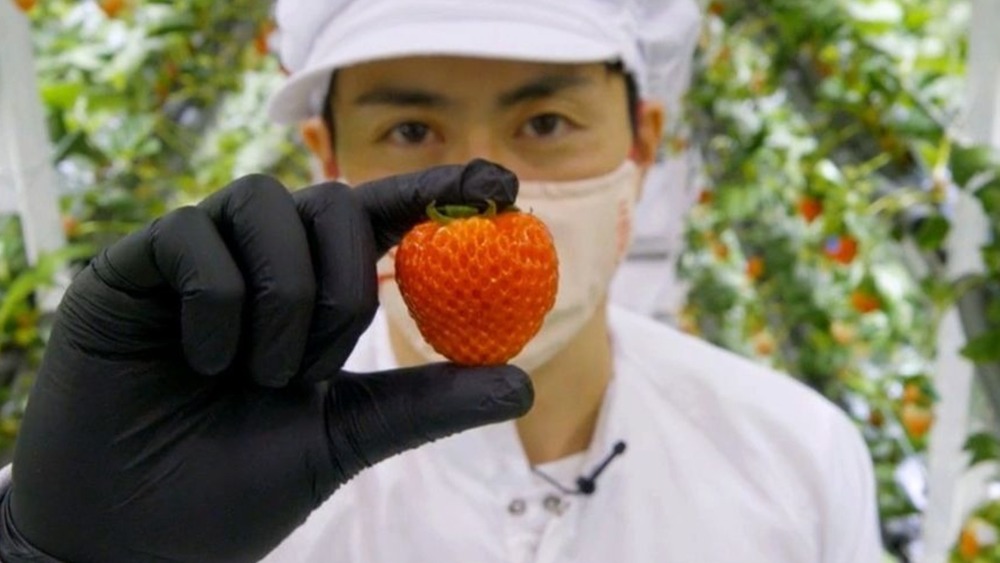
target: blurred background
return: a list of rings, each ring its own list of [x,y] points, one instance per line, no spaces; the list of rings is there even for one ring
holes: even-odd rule
[[[631,258],[616,283],[615,300],[796,377],[842,406],[863,432],[875,463],[887,561],[1000,562],[1000,485],[996,485],[1000,396],[1000,242],[1000,0],[716,0],[702,3],[703,17],[687,88],[664,143],[660,190],[664,213],[645,213]],[[282,79],[268,3],[255,0],[0,0],[0,457],[5,464],[45,345],[51,312],[71,274],[104,246],[173,207],[194,202],[246,172],[268,172],[294,188],[309,184],[313,174],[295,129],[269,124],[263,104]]]

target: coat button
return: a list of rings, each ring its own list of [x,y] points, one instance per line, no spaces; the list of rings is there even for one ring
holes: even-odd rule
[[[508,512],[512,515],[517,516],[521,515],[525,512],[526,508],[526,502],[521,499],[513,499],[508,506]]]
[[[550,493],[543,501],[543,507],[549,512],[558,515],[562,515],[568,507],[568,503],[558,496]]]

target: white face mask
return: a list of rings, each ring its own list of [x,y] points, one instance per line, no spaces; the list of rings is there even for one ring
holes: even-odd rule
[[[633,161],[628,160],[615,171],[600,177],[568,182],[521,182],[516,205],[523,211],[530,211],[545,223],[553,236],[559,260],[559,281],[556,301],[539,332],[511,362],[529,372],[537,369],[567,345],[591,317],[604,299],[611,280],[630,243],[633,210],[641,179],[640,169]],[[380,302],[393,325],[399,329],[412,347],[428,362],[445,361],[423,339],[400,294],[394,279],[394,250],[378,262]]]

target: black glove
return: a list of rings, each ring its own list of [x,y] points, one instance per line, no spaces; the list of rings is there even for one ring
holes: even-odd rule
[[[0,505],[0,559],[6,563],[59,560],[73,562],[255,561],[268,553],[341,485],[363,469],[391,455],[462,430],[519,416],[529,408],[534,394],[526,375],[514,367],[462,368],[447,363],[363,376],[340,370],[377,308],[376,260],[424,215],[427,203],[513,202],[517,189],[515,176],[482,160],[349,188],[332,182],[292,194],[268,176],[243,177],[198,206],[174,211],[110,248],[77,276],[62,303],[18,438],[13,465],[13,484]]]

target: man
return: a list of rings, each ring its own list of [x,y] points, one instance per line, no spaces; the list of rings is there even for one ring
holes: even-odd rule
[[[561,262],[558,301],[538,337],[512,362],[530,373],[537,394],[534,408],[518,421],[474,430],[388,460],[349,483],[265,561],[421,562],[426,561],[674,561],[859,562],[879,559],[877,524],[870,460],[856,432],[840,411],[793,381],[606,304],[609,283],[627,247],[633,208],[643,176],[656,159],[665,113],[655,94],[666,82],[663,68],[678,56],[676,30],[690,20],[689,3],[592,0],[449,1],[445,0],[280,0],[277,7],[281,52],[292,77],[272,103],[272,115],[283,122],[305,121],[302,134],[328,177],[358,183],[432,166],[485,158],[512,170],[520,178],[519,207],[533,210],[552,229]],[[361,371],[417,365],[442,359],[424,343],[396,289],[390,256],[380,264],[380,312],[347,365]],[[602,463],[620,440],[628,448],[580,493],[574,483]]]
[[[274,100],[273,114],[282,121],[305,119],[304,136],[328,177],[362,185],[353,192],[331,183],[297,193],[292,210],[273,186],[256,177],[220,192],[194,212],[176,214],[110,250],[74,287],[32,399],[0,518],[0,559],[40,561],[39,550],[66,561],[252,560],[286,537],[265,562],[581,561],[731,561],[851,563],[877,561],[879,549],[871,468],[864,445],[846,418],[825,400],[790,379],[606,304],[607,287],[628,242],[632,209],[643,175],[655,159],[664,116],[653,95],[660,57],[670,56],[670,29],[644,25],[668,22],[684,4],[603,0],[281,0],[277,11],[290,83]],[[457,376],[428,351],[402,305],[386,260],[377,290],[383,309],[372,321],[369,298],[376,290],[363,265],[392,245],[431,197],[474,202],[486,195],[516,202],[540,216],[552,230],[561,261],[558,299],[541,332],[513,362],[531,374],[535,407],[520,419],[466,432],[389,459],[329,493],[359,470],[396,451],[465,428],[518,415],[527,402],[515,368]],[[205,382],[193,373],[218,374],[247,346],[249,380],[280,392]],[[241,275],[254,298],[242,337],[231,326]],[[517,187],[476,158],[495,161],[518,175]],[[340,371],[388,373],[361,380]],[[179,325],[185,362],[172,346]],[[422,176],[393,176],[449,163]],[[313,440],[316,419],[323,420],[324,440]],[[309,383],[334,374],[330,387]]]

